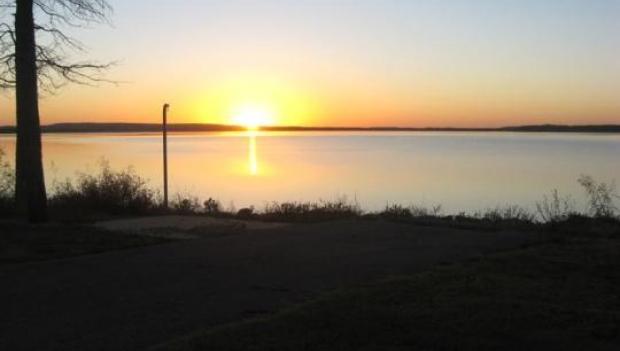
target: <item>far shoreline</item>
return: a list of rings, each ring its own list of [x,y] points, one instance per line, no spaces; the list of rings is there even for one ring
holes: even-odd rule
[[[390,126],[380,127],[314,127],[292,126],[268,126],[260,127],[257,131],[276,132],[537,132],[542,133],[546,132],[559,133],[589,133],[612,134],[620,133],[620,124],[590,125],[565,125],[544,124],[540,125],[533,125],[511,126],[492,128],[429,127],[394,127]],[[149,123],[58,123],[41,126],[41,132],[45,134],[66,133],[144,133],[161,132],[162,128],[161,124]],[[168,124],[168,132],[244,132],[249,130],[243,126],[233,125],[188,123]],[[16,126],[0,126],[0,134],[16,134]]]

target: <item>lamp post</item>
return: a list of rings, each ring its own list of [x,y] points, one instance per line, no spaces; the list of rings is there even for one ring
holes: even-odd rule
[[[163,127],[162,125],[163,131],[163,174],[164,208],[168,210],[168,173],[167,150],[167,116],[169,108],[169,104],[163,104]]]

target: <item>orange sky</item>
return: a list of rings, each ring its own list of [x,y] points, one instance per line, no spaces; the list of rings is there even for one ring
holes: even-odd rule
[[[545,123],[579,124],[620,123],[620,44],[619,3],[612,1],[568,1],[557,4],[523,1],[420,2],[396,1],[388,4],[378,1],[210,1],[189,1],[185,7],[172,6],[165,1],[155,0],[146,8],[138,2],[111,1],[115,7],[114,26],[75,31],[75,35],[89,47],[88,57],[104,60],[119,60],[120,64],[108,73],[108,77],[125,83],[95,87],[69,86],[41,99],[41,115],[43,124],[62,122],[158,122],[162,103],[171,103],[171,122],[233,123],[237,111],[257,107],[273,124],[288,125],[364,126],[426,126],[489,127],[507,125]],[[0,124],[14,124],[13,92],[6,92],[0,99]],[[165,27],[159,19],[165,18]]]

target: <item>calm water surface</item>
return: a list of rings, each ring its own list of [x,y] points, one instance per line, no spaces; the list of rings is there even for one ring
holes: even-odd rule
[[[553,188],[564,194],[572,194],[580,207],[582,192],[576,181],[580,174],[588,174],[602,181],[611,181],[620,178],[620,135],[549,133],[376,132],[272,133],[243,133],[209,133],[171,134],[169,140],[170,190],[175,192],[219,199],[225,207],[232,203],[238,208],[250,205],[261,207],[268,201],[280,201],[333,199],[344,196],[357,201],[366,210],[377,210],[389,203],[427,205],[442,204],[446,212],[470,211],[509,204],[518,204],[530,208]],[[67,177],[75,177],[77,172],[95,172],[101,159],[106,159],[116,169],[132,166],[138,174],[148,179],[153,187],[161,188],[161,136],[152,134],[49,134],[44,136],[44,159],[48,186]],[[0,146],[11,156],[14,152],[14,136],[0,136]]]

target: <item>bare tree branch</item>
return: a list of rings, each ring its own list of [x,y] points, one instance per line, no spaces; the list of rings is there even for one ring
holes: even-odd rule
[[[34,0],[33,4],[39,12],[37,18],[43,22],[35,24],[38,41],[36,48],[37,66],[39,85],[45,92],[52,93],[67,83],[73,83],[85,85],[95,85],[102,82],[116,84],[117,82],[103,78],[105,71],[116,64],[115,62],[102,63],[90,62],[72,62],[69,58],[68,51],[79,52],[86,52],[83,44],[65,33],[62,28],[67,26],[74,27],[82,27],[91,23],[108,23],[112,8],[106,0]],[[13,88],[15,84],[15,57],[14,53],[15,39],[13,23],[1,22],[0,27],[0,89]],[[0,0],[0,13],[4,14],[3,19],[12,18],[12,12],[15,8],[15,0]]]
[[[39,10],[46,14],[49,18],[50,22],[61,22],[68,25],[79,27],[92,22],[99,23],[109,22],[109,16],[112,12],[112,8],[106,0],[34,0],[34,3]]]

